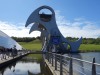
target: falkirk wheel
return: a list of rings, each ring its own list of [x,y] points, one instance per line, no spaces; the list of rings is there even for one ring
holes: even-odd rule
[[[53,9],[51,7],[47,6],[42,6],[33,11],[32,13],[27,20],[26,23],[25,27],[26,27],[30,24],[33,24],[29,32],[30,34],[32,31],[36,31],[37,30],[41,32],[41,37],[42,47],[42,51],[45,52],[58,52],[62,53],[71,52],[77,52],[80,45],[82,41],[82,37],[76,41],[74,42],[70,41],[65,38],[64,37],[59,30],[57,26],[56,20],[55,17],[55,13]],[[47,10],[51,11],[52,14],[38,13],[43,9],[49,9]]]

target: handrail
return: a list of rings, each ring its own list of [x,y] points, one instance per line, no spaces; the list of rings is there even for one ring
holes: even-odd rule
[[[88,61],[76,58],[67,56],[63,56],[66,57],[68,57],[72,59],[74,59],[80,61],[87,63],[94,64],[98,66],[100,66],[100,64],[99,63],[95,63]]]
[[[61,55],[64,57],[70,58],[75,60],[81,61],[86,63],[95,64],[95,65],[100,66],[100,64],[99,63],[93,63],[94,62],[86,61],[86,60],[78,59],[78,58],[70,57],[70,56]],[[52,53],[52,54],[55,54],[60,56],[61,54]],[[51,53],[51,52],[50,52]]]
[[[76,60],[80,62],[84,62],[92,65],[92,69],[90,70],[88,68],[85,67],[83,67],[79,65],[77,63],[76,66],[79,66],[80,68],[83,68],[85,70],[86,69],[92,72],[91,73],[92,73],[92,75],[100,74],[99,72],[96,72],[96,68],[95,68],[96,66],[100,66],[100,64],[99,63],[91,62],[90,61],[82,60],[82,59],[79,59],[71,56],[66,56],[61,54],[53,53],[52,52],[48,52],[48,54],[51,54],[51,55],[49,55],[50,57],[49,60],[51,62],[52,66],[54,66],[54,63],[53,62],[55,62],[55,70],[57,70],[57,62],[59,62],[60,65],[60,75],[63,75],[63,73],[62,72],[63,70],[62,71],[63,68],[62,65],[66,64],[70,66],[66,66],[66,67],[69,67],[69,75],[73,75],[73,70],[74,68],[73,68],[73,65],[75,65],[75,63],[73,63],[74,61],[71,60]],[[78,70],[78,72],[85,75],[88,75]],[[68,58],[68,60],[66,58]],[[94,61],[96,60],[94,59]],[[67,64],[66,62],[68,62]],[[56,60],[54,61],[54,60]],[[60,60],[58,61],[58,60]]]

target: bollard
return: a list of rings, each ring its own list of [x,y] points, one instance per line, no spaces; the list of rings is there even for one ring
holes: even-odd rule
[[[55,70],[57,70],[57,55],[55,53]]]
[[[69,69],[69,75],[73,75],[73,69],[72,58],[70,58]]]
[[[94,64],[95,62],[95,58],[93,58],[92,70],[92,75],[96,75],[96,65]]]
[[[62,68],[63,70],[62,62],[62,58],[63,58],[61,54],[60,59],[60,75],[63,75],[63,71]]]

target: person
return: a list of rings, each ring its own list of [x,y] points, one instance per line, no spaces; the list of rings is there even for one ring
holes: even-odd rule
[[[0,57],[2,61],[2,54],[0,52]]]

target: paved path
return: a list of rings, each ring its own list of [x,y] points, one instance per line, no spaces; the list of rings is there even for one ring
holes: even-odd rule
[[[14,58],[13,57],[9,57],[9,59],[7,55],[6,58],[7,59],[1,59],[0,57],[0,64],[10,60]]]
[[[18,55],[14,57],[8,57],[6,54],[6,59],[3,58],[2,60],[1,58],[3,57],[0,56],[0,66],[1,68],[4,64],[5,62],[6,64],[10,63],[24,56],[28,54],[29,53],[25,53],[25,54]],[[8,62],[9,63],[7,63],[7,62]]]
[[[45,59],[45,62],[48,67],[52,73],[54,75],[60,75],[60,63],[58,61],[57,63],[58,67],[57,65],[57,70],[55,70],[55,66],[51,66],[53,65],[49,63],[48,60]],[[64,66],[63,65],[64,70],[63,68],[63,75],[69,75],[68,70],[67,72],[68,68],[67,68]],[[54,63],[55,63],[55,62],[54,61]]]

